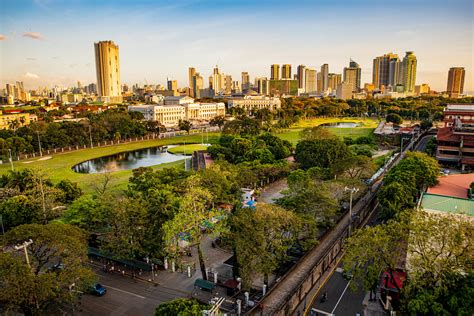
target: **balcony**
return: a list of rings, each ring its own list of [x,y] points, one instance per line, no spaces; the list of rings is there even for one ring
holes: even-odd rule
[[[459,155],[443,154],[437,153],[436,158],[441,161],[459,162],[461,158],[460,157]]]

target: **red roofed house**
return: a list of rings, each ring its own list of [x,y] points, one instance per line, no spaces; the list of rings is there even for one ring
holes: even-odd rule
[[[445,127],[439,129],[437,135],[437,144],[438,144],[436,156],[440,163],[447,165],[453,165],[460,166],[463,171],[467,169],[474,169],[474,104],[448,104],[443,113],[444,119]]]

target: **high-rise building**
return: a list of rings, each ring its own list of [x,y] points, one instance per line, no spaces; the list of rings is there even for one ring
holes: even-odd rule
[[[277,64],[272,64],[271,67],[271,71],[270,80],[279,80],[280,78],[280,66]]]
[[[388,84],[388,85],[394,87],[401,84],[401,64],[400,60],[397,55],[397,57],[392,57],[389,62]]]
[[[222,76],[217,65],[216,66],[213,70],[212,81],[212,89],[213,89],[215,94],[218,94],[224,90],[225,79],[226,78]]]
[[[231,75],[227,75],[225,76],[224,85],[224,90],[225,94],[230,95],[232,92],[232,77]]]
[[[359,92],[361,84],[361,69],[359,65],[359,64],[352,60],[350,60],[349,67],[345,67],[343,73],[343,79],[344,81],[352,86],[352,91],[355,92]]]
[[[250,78],[248,72],[242,72],[241,75],[241,86],[242,90],[246,90],[250,89]]]
[[[304,81],[305,84],[304,89],[306,93],[316,93],[317,91],[317,70],[313,68],[305,68],[305,72]]]
[[[390,85],[394,86],[399,83],[395,81],[397,75],[398,77],[398,72],[393,72],[396,69],[398,69],[397,64],[397,60],[399,62],[398,55],[391,53],[376,57],[373,61],[373,69],[372,82],[376,88],[381,89]],[[391,67],[392,69],[392,74],[390,71]]]
[[[189,94],[190,96],[194,96],[193,85],[193,78],[196,73],[196,69],[193,67],[189,67],[188,70]]]
[[[336,98],[339,99],[351,99],[352,97],[352,86],[351,84],[346,82],[343,82],[339,84],[336,90]]]
[[[177,92],[178,89],[178,85],[177,80],[173,80],[169,78],[167,78],[167,90],[170,91]]]
[[[305,71],[306,67],[304,65],[300,65],[297,67],[297,71],[296,78],[298,81],[298,88],[300,89],[304,89],[305,87]]]
[[[447,90],[446,90],[450,97],[456,98],[463,93],[464,84],[465,76],[465,69],[462,67],[453,67],[449,69],[448,75],[447,86]]]
[[[418,95],[428,94],[430,91],[430,86],[428,84],[424,83],[425,84],[417,85],[415,87],[415,94]]]
[[[239,81],[233,81],[232,84],[232,92],[235,93],[240,93],[242,92],[242,88],[241,85]]]
[[[200,93],[203,88],[203,78],[199,73],[195,73],[193,76],[192,81],[192,87],[193,97],[196,98],[200,98],[201,96],[201,94]]]
[[[291,65],[289,64],[283,64],[281,70],[282,68],[282,79],[286,79],[291,80]]]
[[[320,75],[321,85],[321,89],[319,92],[325,93],[328,89],[328,80],[329,68],[328,64],[323,64],[321,67]]]
[[[342,76],[341,74],[329,73],[328,76],[328,90],[332,91],[330,92],[335,92],[338,86],[342,81]]]
[[[266,77],[261,77],[259,78],[255,78],[255,84],[257,88],[257,92],[262,95],[269,95],[269,82]]]
[[[416,72],[417,62],[416,57],[412,51],[407,51],[405,56],[402,62],[402,68],[401,72],[402,76],[402,82],[405,93],[415,93]]]
[[[119,47],[112,41],[101,41],[95,44],[94,42],[97,80],[98,95],[105,101],[118,102],[122,102],[121,89],[120,74],[119,51]]]

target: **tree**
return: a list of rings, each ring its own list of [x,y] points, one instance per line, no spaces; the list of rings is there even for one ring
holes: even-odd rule
[[[400,115],[393,113],[386,115],[386,122],[391,122],[397,125],[399,125],[403,122],[403,118]]]
[[[364,177],[370,177],[374,171],[374,167],[371,159],[366,156],[358,155],[360,156],[351,156],[347,158],[341,160],[337,162],[333,165],[333,173],[339,175],[346,175],[350,178],[354,179],[358,179]]]
[[[239,209],[233,217],[232,222],[232,240],[234,240],[234,246],[239,268],[239,275],[247,287],[251,286],[251,277],[253,273],[258,272],[263,274],[265,284],[268,284],[268,276],[276,270],[287,258],[287,250],[296,242],[301,223],[299,218],[293,213],[285,210],[275,205],[259,203],[255,210],[248,208]]]
[[[426,130],[432,127],[433,127],[433,122],[430,120],[424,120],[420,123],[420,127],[422,130]]]
[[[88,288],[94,280],[94,273],[84,264],[87,260],[86,236],[81,229],[63,223],[51,223],[46,225],[32,224],[19,226],[9,231],[5,236],[3,246],[9,249],[30,239],[34,241],[27,248],[29,260],[29,267],[25,260],[23,250],[4,252],[0,253],[0,303],[9,310],[21,309],[27,315],[42,314],[49,304],[74,304],[78,293]]]
[[[316,127],[311,127],[303,129],[300,133],[300,139],[305,140],[316,140],[329,139],[333,139],[337,137],[337,136],[330,132],[330,130],[321,126],[314,126]]]
[[[216,116],[209,121],[210,125],[214,126],[218,126],[219,128],[219,130],[221,130],[225,123],[225,117],[223,116]]]
[[[432,157],[433,157],[436,155],[437,147],[437,142],[435,137],[431,137],[428,141],[425,149],[425,153]]]
[[[179,129],[182,130],[186,131],[188,135],[190,132],[190,130],[192,126],[192,123],[190,121],[186,120],[179,120],[178,125]]]
[[[172,301],[166,302],[159,305],[158,306],[155,311],[155,316],[200,316],[204,313],[201,311],[208,309],[208,306],[201,304],[195,299],[180,298]]]
[[[295,154],[295,158],[304,170],[313,167],[331,168],[332,164],[341,159],[343,159],[349,156],[350,152],[347,146],[339,139],[321,139],[317,140],[304,140],[297,143]]]
[[[60,189],[64,194],[62,198],[61,197],[61,202],[68,204],[72,203],[75,199],[79,198],[82,194],[82,191],[77,184],[67,179],[63,180],[61,180],[56,186],[56,188]]]

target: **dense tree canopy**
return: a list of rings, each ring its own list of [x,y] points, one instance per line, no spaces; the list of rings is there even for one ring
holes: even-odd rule
[[[331,168],[334,163],[341,159],[347,158],[350,154],[349,148],[339,139],[319,139],[315,140],[303,140],[297,143],[295,154],[295,159],[300,164],[303,169],[308,169],[312,167]]]

